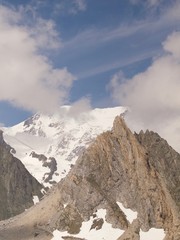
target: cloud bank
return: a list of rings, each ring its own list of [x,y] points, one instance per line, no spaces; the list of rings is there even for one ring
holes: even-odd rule
[[[111,90],[114,101],[122,105],[128,106],[130,108],[130,112],[126,119],[133,130],[138,131],[141,129],[148,129],[156,131],[163,137],[166,138],[173,147],[180,152],[180,76],[180,32],[173,32],[166,40],[162,45],[163,45],[164,52],[162,56],[153,60],[152,65],[144,72],[136,75],[131,79],[125,79],[122,73],[116,73],[111,80],[109,87]]]
[[[75,78],[66,68],[59,69],[54,68],[52,64],[42,52],[51,49],[57,49],[62,45],[58,34],[55,29],[55,24],[51,21],[38,18],[35,19],[36,23],[33,28],[31,25],[25,24],[25,9],[11,9],[1,5],[0,8],[0,65],[0,101],[7,101],[16,106],[33,112],[40,111],[50,112],[55,110],[60,105],[64,104],[67,100],[69,91]]]

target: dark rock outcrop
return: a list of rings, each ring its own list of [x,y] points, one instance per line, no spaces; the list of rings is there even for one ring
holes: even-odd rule
[[[22,212],[26,209],[33,205],[33,195],[37,195],[39,198],[42,197],[41,191],[42,185],[29,173],[21,162],[21,161],[14,157],[11,153],[11,146],[7,145],[3,138],[3,133],[4,132],[0,131],[0,186],[0,220],[5,219],[13,216],[18,214]]]
[[[124,234],[117,239],[122,240],[139,240],[139,234],[140,228],[146,232],[151,228],[161,228],[165,230],[166,235],[165,240],[180,240],[180,234],[179,188],[180,184],[179,174],[180,170],[180,155],[173,150],[167,143],[167,142],[154,133],[147,133],[133,134],[127,127],[123,119],[119,117],[116,117],[112,131],[101,134],[87,150],[83,153],[67,176],[55,187],[50,192],[40,203],[12,220],[0,223],[0,237],[5,240],[34,239],[34,233],[38,234],[38,240],[51,240],[53,230],[67,231],[69,235],[78,233],[83,222],[88,220],[100,208],[106,209],[106,221],[112,224],[113,227],[119,228],[125,230]],[[130,224],[117,202],[121,202],[126,207],[138,212],[137,218]]]
[[[50,182],[48,183],[54,184],[58,182],[52,181],[51,180],[52,178],[54,173],[57,171],[57,162],[55,158],[53,157],[49,157],[48,159],[45,155],[41,154],[37,154],[37,153],[33,151],[30,155],[34,158],[37,158],[38,160],[43,162],[43,167],[48,167],[50,171],[50,172],[45,173],[43,178],[45,183]]]

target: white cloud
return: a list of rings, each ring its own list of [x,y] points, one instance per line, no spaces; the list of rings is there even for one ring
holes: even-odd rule
[[[57,108],[60,104],[64,104],[68,97],[68,92],[72,84],[74,77],[70,74],[66,68],[60,69],[55,69],[47,58],[39,53],[46,49],[53,49],[60,46],[61,42],[55,29],[55,25],[52,21],[48,21],[36,18],[37,23],[35,28],[29,25],[22,24],[24,19],[24,13],[22,9],[19,11],[2,6],[0,6],[0,64],[0,100],[8,101],[14,105],[32,111],[52,111]]]
[[[144,4],[148,7],[154,7],[160,5],[161,2],[163,2],[163,0],[144,0],[146,1],[142,0],[130,0],[130,3],[134,5],[140,4],[140,3]]]
[[[17,15],[19,15],[19,20],[24,26],[26,23],[26,29],[27,29],[30,36],[34,39],[37,46],[37,47],[45,49],[56,49],[60,47],[62,47],[62,42],[60,38],[59,34],[56,30],[56,26],[54,21],[41,18],[38,14],[39,9],[40,9],[46,6],[46,2],[45,1],[43,2],[38,0],[34,2],[33,0],[28,4],[26,5],[20,5],[18,11]]]
[[[92,110],[91,105],[91,103],[90,98],[86,97],[84,97],[80,99],[71,104],[71,106],[68,105],[60,108],[56,113],[59,117],[63,117],[62,116],[68,119],[69,117],[72,121],[72,118],[75,122],[76,121],[79,123],[84,123],[88,121],[94,117],[92,115],[91,117],[90,111]]]
[[[37,46],[44,49],[48,48],[49,49],[56,49],[63,46],[61,45],[63,45],[56,30],[55,29],[55,23],[51,20],[45,20],[41,18],[37,18],[35,24],[32,29],[31,27],[29,30],[30,36],[33,37],[36,42]]]
[[[87,5],[86,0],[74,0],[75,5],[76,5],[78,10],[81,11],[85,11],[87,6],[86,3]]]
[[[0,122],[0,128],[6,127],[5,126],[5,124]]]
[[[147,3],[148,1],[149,6],[157,6],[164,0],[148,0]]]
[[[140,0],[129,0],[130,3],[134,5],[141,3],[140,2]]]
[[[79,99],[78,101],[74,102],[68,110],[69,111],[64,111],[64,113],[61,110],[61,115],[64,114],[72,119],[72,118],[80,123],[84,123],[88,121],[93,118],[90,114],[91,109],[92,111],[90,99],[86,97],[83,98]]]
[[[154,60],[151,66],[144,72],[136,75],[131,79],[125,79],[121,73],[116,74],[111,80],[110,87],[111,87],[112,95],[115,101],[123,105],[130,107],[131,111],[126,119],[134,130],[138,131],[142,128],[157,131],[162,137],[166,138],[169,142],[176,150],[180,151],[180,96],[180,51],[179,53],[180,45],[180,32],[175,32],[167,38],[167,39],[163,44],[164,50],[164,54],[160,57]]]
[[[169,36],[168,37],[166,41],[164,42],[163,46],[165,50],[171,53],[172,53],[173,56],[180,59],[180,34],[179,32],[175,32]]]
[[[87,1],[85,0],[65,0],[67,1],[57,2],[54,6],[54,13],[57,15],[61,14],[65,14],[76,15],[77,13],[85,11],[87,8]]]
[[[91,110],[91,106],[90,99],[88,98],[81,98],[81,99],[73,103],[69,111],[69,115],[72,117],[77,118],[81,115],[83,115],[87,113]]]
[[[69,7],[68,12],[71,14],[75,14],[75,15],[79,12],[85,11],[87,7],[87,5],[86,0],[71,0],[70,9]]]

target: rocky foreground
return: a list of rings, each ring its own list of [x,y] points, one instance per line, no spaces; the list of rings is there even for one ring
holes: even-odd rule
[[[147,131],[146,133],[134,134],[128,129],[124,121],[121,117],[116,117],[112,130],[99,135],[95,141],[91,145],[77,161],[75,165],[66,177],[57,184],[39,203],[20,215],[5,221],[0,222],[0,239],[7,240],[49,240],[53,237],[52,232],[56,229],[63,231],[67,231],[63,238],[67,240],[72,239],[79,239],[70,236],[80,232],[82,223],[88,220],[99,209],[106,209],[106,221],[112,224],[113,228],[118,228],[126,230],[117,240],[136,240],[140,239],[139,234],[140,229],[147,231],[151,228],[161,228],[165,230],[165,240],[180,240],[180,155],[171,148],[166,141],[161,138],[155,133]],[[130,224],[117,202],[121,202],[126,207],[138,212],[137,218]],[[101,222],[100,227],[104,224]]]

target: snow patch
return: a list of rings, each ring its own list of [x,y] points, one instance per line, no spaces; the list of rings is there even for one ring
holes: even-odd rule
[[[43,188],[42,187],[41,192],[44,196],[46,194],[46,190]]]
[[[95,229],[91,229],[93,222],[93,218],[92,216],[88,222],[83,222],[80,234],[78,234],[78,237],[85,238],[87,238],[87,240],[95,240],[100,239],[107,240],[112,239],[110,240],[115,240],[119,237],[124,233],[124,230],[121,230],[116,228],[112,228],[112,225],[106,222],[105,215],[106,217],[106,211],[105,209],[101,209],[97,211],[96,215],[97,215],[96,219],[98,219],[102,218],[104,222],[101,229],[97,230]]]
[[[61,237],[65,234],[61,234],[63,233],[57,230],[54,230],[53,233],[53,238],[50,240],[65,240]]]
[[[140,230],[140,239],[143,240],[150,240],[154,239],[163,240],[165,238],[165,234],[163,229],[160,229],[152,228],[147,232],[142,232],[144,231]]]
[[[124,213],[126,215],[127,219],[131,224],[133,221],[134,220],[137,218],[137,212],[133,211],[129,208],[125,208],[122,203],[118,202],[117,203],[120,208]]]
[[[63,238],[61,237],[68,236],[80,238],[83,238],[87,240],[107,240],[112,239],[110,240],[115,240],[119,237],[124,233],[124,230],[121,230],[116,228],[112,228],[112,225],[106,222],[105,215],[106,217],[106,211],[105,209],[101,209],[96,212],[96,217],[94,217],[92,216],[89,221],[85,222],[82,223],[82,226],[79,234],[75,235],[71,235],[66,232],[61,232],[57,230],[53,231],[53,235],[54,237],[50,240],[63,240]],[[91,229],[94,220],[100,220],[98,219],[102,219],[104,223],[103,222],[102,228],[97,230],[97,228],[95,228]]]
[[[39,201],[39,200],[38,196],[33,196],[33,199],[34,205],[38,203]]]

